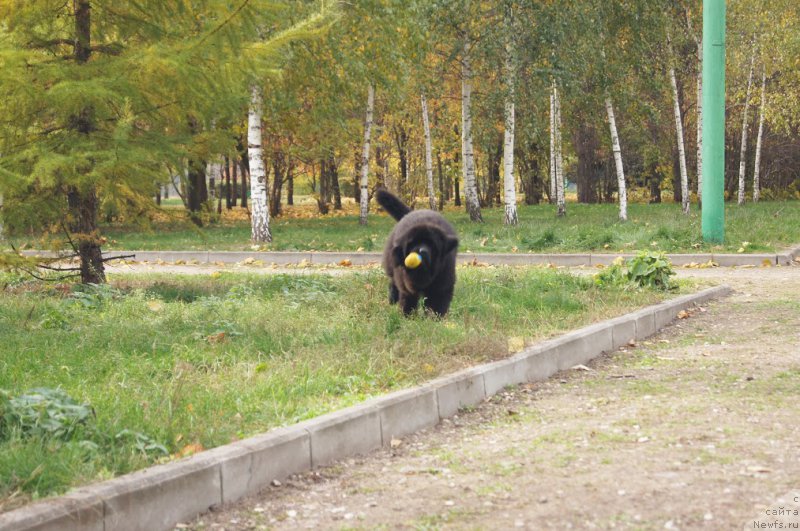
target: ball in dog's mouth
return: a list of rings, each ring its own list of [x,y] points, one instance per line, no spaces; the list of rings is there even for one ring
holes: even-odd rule
[[[422,262],[422,258],[420,254],[416,252],[411,252],[405,259],[404,264],[406,268],[411,269],[415,269],[419,267]]]

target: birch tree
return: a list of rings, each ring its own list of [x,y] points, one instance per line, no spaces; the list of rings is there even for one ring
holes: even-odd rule
[[[506,33],[505,67],[506,73],[506,96],[504,108],[505,125],[504,132],[503,164],[504,172],[504,197],[505,211],[504,224],[509,225],[516,225],[518,221],[516,202],[516,192],[514,170],[515,102],[515,80],[513,58],[512,33],[513,35],[511,8],[507,8],[505,29]]]
[[[738,188],[738,205],[744,204],[745,200],[745,176],[746,158],[748,121],[749,103],[752,84],[753,72],[755,56],[755,51],[752,52],[750,64],[743,116],[743,121],[741,141]]]
[[[702,43],[701,39],[696,39],[697,53],[696,105],[696,138],[697,192],[698,204],[702,204],[703,166],[702,148],[703,144],[703,92],[702,69]]]
[[[555,84],[553,83],[550,92],[550,112],[549,116],[550,148],[549,166],[550,178],[550,187],[549,202],[554,205],[556,201],[556,185],[555,162]]]
[[[680,103],[675,70],[672,65],[669,70],[670,80],[672,91],[677,145],[678,149],[681,182],[682,208],[684,214],[688,214],[690,209],[688,181],[683,130]]]
[[[555,83],[553,87],[554,111],[555,137],[554,150],[554,171],[556,186],[556,194],[557,216],[562,217],[566,215],[566,209],[564,183],[563,169],[561,119],[561,102],[559,93]]]
[[[462,161],[464,190],[466,209],[472,222],[483,222],[477,190],[472,133],[472,111],[471,107],[472,85],[472,71],[470,55],[471,51],[469,36],[464,36],[463,53],[461,62],[462,72],[461,85],[462,91]]]
[[[267,181],[266,168],[263,156],[262,135],[262,127],[263,99],[260,88],[254,86],[251,90],[250,108],[248,114],[248,155],[250,168],[251,214],[251,238],[254,243],[272,242],[272,237],[270,229],[269,202],[267,190]]]
[[[429,207],[432,211],[436,209],[436,200],[433,179],[433,167],[432,154],[431,135],[428,112],[427,101],[424,93],[420,95],[423,121],[425,146],[425,157],[426,175],[427,189],[429,200]]]
[[[621,150],[613,107],[611,98],[607,95],[605,102],[612,142],[616,173],[618,182],[619,198],[619,219],[622,221],[627,221],[627,196],[626,187]]]
[[[762,146],[766,105],[766,73],[765,70],[762,74],[761,99],[759,123],[754,168],[753,195],[753,202],[758,202],[760,198],[760,170]],[[3,199],[0,196],[0,207]]]
[[[374,103],[374,87],[371,83],[368,88],[368,93],[364,134],[364,140],[361,161],[360,192],[360,211],[359,222],[362,226],[367,224],[367,219],[369,202],[368,187],[369,160],[370,150],[371,132],[373,119]]]

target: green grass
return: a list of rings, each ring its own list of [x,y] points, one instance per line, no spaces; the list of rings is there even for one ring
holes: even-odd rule
[[[688,218],[681,214],[679,204],[630,204],[628,223],[618,222],[616,205],[591,205],[569,204],[567,218],[557,219],[550,205],[519,206],[520,225],[513,228],[504,227],[502,220],[503,212],[501,208],[483,209],[485,224],[473,224],[461,210],[448,211],[446,215],[454,224],[461,238],[460,250],[478,252],[537,252],[550,253],[589,252],[630,252],[643,249],[671,252],[736,252],[744,246],[744,252],[775,252],[800,242],[800,202],[763,202],[742,206],[726,205],[726,244],[717,246],[702,243],[700,214],[695,207]],[[394,222],[384,215],[373,215],[367,227],[359,227],[356,216],[330,217],[307,219],[274,219],[272,225],[274,240],[268,250],[305,250],[380,251]],[[235,223],[214,225],[198,230],[185,221],[157,225],[153,231],[117,226],[105,227],[102,232],[113,242],[106,249],[155,250],[250,250],[250,228],[246,220]]]
[[[95,409],[93,445],[48,441],[4,429],[0,410],[0,511],[34,498],[64,491],[68,487],[118,475],[153,462],[158,455],[137,450],[133,437],[115,438],[123,429],[141,433],[175,454],[191,443],[210,448],[278,426],[292,423],[473,364],[507,356],[508,337],[524,337],[527,342],[660,300],[664,293],[596,287],[592,280],[545,269],[473,268],[461,268],[452,313],[443,321],[417,315],[407,319],[387,303],[386,281],[377,270],[340,277],[314,276],[252,276],[232,274],[203,278],[160,275],[111,277],[111,285],[94,288],[29,284],[8,275],[0,278],[0,388],[15,396],[35,387],[59,388]]]

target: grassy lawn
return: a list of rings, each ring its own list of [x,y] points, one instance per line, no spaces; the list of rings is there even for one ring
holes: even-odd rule
[[[6,274],[0,280],[0,391],[0,448],[0,511],[80,484],[103,479],[194,450],[216,446],[278,426],[304,419],[480,362],[501,358],[526,343],[663,299],[666,294],[649,291],[595,286],[593,281],[549,269],[462,268],[450,317],[441,321],[423,317],[403,318],[396,307],[388,307],[386,281],[377,270],[342,276],[252,276],[226,273],[204,278],[161,275],[111,277],[111,285],[85,289],[73,285],[31,284]],[[60,388],[80,403],[90,403],[93,413],[67,437],[44,436],[17,427],[2,410],[9,400],[35,388]]]
[[[689,218],[681,214],[679,204],[630,204],[628,223],[618,222],[616,205],[591,205],[569,204],[566,219],[556,219],[551,205],[519,206],[520,225],[509,229],[502,224],[502,208],[483,209],[485,224],[472,224],[461,209],[450,209],[445,214],[454,224],[461,237],[461,250],[477,252],[532,252],[555,253],[584,252],[628,252],[645,249],[672,252],[774,252],[800,242],[800,202],[763,202],[742,207],[731,204],[726,206],[726,243],[720,247],[702,243],[700,215],[695,205]],[[311,250],[374,251],[382,249],[383,243],[394,222],[386,216],[371,214],[368,227],[359,227],[357,215],[314,217],[291,217],[291,209],[288,216],[274,219],[272,225],[274,240],[267,250]],[[248,220],[239,214],[237,221],[227,220],[198,230],[187,222],[175,221],[156,224],[151,231],[117,225],[104,227],[103,231],[110,241],[107,250],[250,250],[250,229]]]

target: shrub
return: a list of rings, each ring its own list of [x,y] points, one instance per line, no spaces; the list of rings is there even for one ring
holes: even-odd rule
[[[594,276],[595,284],[602,286],[621,285],[627,283],[641,287],[665,290],[674,289],[675,285],[670,278],[675,272],[670,261],[663,252],[652,252],[644,251],[626,262],[620,257],[616,259],[612,265],[602,270]]]

